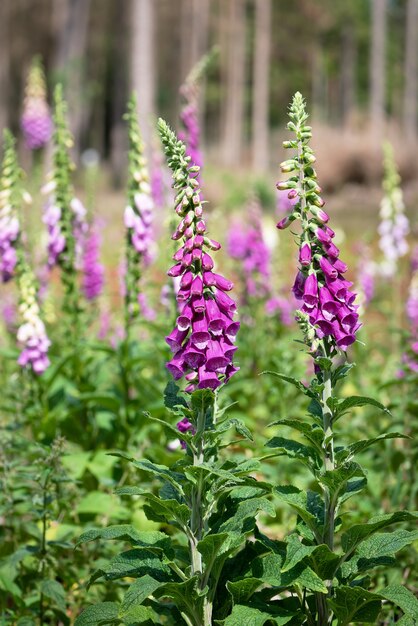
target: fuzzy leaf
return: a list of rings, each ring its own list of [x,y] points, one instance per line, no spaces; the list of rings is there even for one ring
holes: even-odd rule
[[[151,608],[142,606],[142,603],[160,587],[163,583],[154,579],[150,575],[145,575],[131,584],[125,594],[119,612],[119,617],[125,621],[134,621],[140,623],[148,619],[152,619],[155,615]]]
[[[296,420],[288,419],[280,419],[268,425],[270,426],[280,425],[287,426],[296,430],[302,434],[315,446],[320,447],[323,437],[323,432],[321,428],[314,424],[314,425],[304,421],[295,419]]]
[[[118,604],[114,602],[103,602],[88,607],[79,615],[75,621],[74,626],[100,626],[110,624],[116,624],[120,623],[118,616]]]
[[[253,441],[253,437],[249,429],[245,425],[242,421],[236,418],[232,418],[223,422],[217,427],[217,432],[224,432],[233,427],[234,427],[238,434],[239,434],[248,440]]]
[[[279,586],[282,584],[281,579],[281,567],[283,560],[280,554],[271,553],[264,556],[261,556],[255,559],[252,565],[252,571],[254,576],[256,577],[262,582],[272,586]]]
[[[165,522],[176,521],[183,526],[188,523],[190,516],[190,510],[188,506],[180,503],[174,499],[162,499],[152,494],[147,495],[148,504],[143,507],[145,514],[150,521]]]
[[[231,595],[234,605],[242,603],[247,602],[250,598],[263,583],[259,578],[245,578],[241,580],[234,582],[229,581],[226,586],[228,590]]]
[[[379,614],[381,610],[381,601],[380,596],[369,592],[359,587],[340,586],[335,589],[335,598],[328,600],[338,620],[338,626],[348,626],[354,622],[367,623],[376,623]]]
[[[148,574],[157,580],[164,582],[169,581],[172,577],[172,573],[170,569],[166,564],[162,563],[159,557],[149,550],[145,549],[133,549],[124,552],[111,559],[111,561],[95,572],[91,578],[90,584],[99,578],[103,577],[107,580],[114,580],[126,577],[133,577],[137,578]]]
[[[416,621],[418,620],[418,600],[415,595],[404,586],[402,585],[390,585],[383,589],[379,594],[400,608],[406,616]]]
[[[195,622],[200,619],[203,601],[197,589],[198,577],[195,576],[184,582],[178,583],[168,583],[161,587],[157,594],[160,598],[165,597],[173,599],[178,609],[193,617]]]
[[[263,371],[262,374],[269,374],[276,377],[280,378],[280,379],[293,385],[294,386],[305,395],[312,397],[314,397],[313,392],[302,383],[302,382],[295,378],[277,372],[271,371]]]
[[[253,522],[257,514],[261,511],[263,511],[272,517],[274,517],[276,513],[274,506],[267,498],[261,497],[257,498],[253,498],[240,502],[237,507],[236,512],[219,527],[219,532],[234,533],[244,533],[252,531],[254,526]]]
[[[218,534],[210,534],[205,537],[196,545],[203,558],[204,563],[208,566],[215,561],[218,554],[223,553],[228,549],[230,533],[220,533]]]
[[[283,587],[287,587],[291,585],[297,584],[312,591],[323,593],[327,593],[327,588],[321,579],[309,566],[302,562],[299,562],[298,564],[288,571],[282,573],[281,580],[281,584]]]
[[[353,552],[360,543],[383,528],[387,527],[394,523],[410,521],[416,520],[418,517],[418,512],[399,511],[391,514],[386,514],[374,517],[368,523],[355,525],[343,534],[341,538],[341,543],[343,550],[347,553]]]
[[[323,525],[323,513],[324,507],[320,496],[315,492],[304,492],[292,485],[277,486],[274,491],[280,500],[284,501],[292,507],[309,527],[314,530]]]
[[[282,572],[288,571],[301,561],[306,557],[312,554],[317,547],[316,545],[308,546],[302,543],[297,536],[293,534],[287,538],[287,544],[286,559],[284,563],[282,568]]]
[[[281,611],[283,615],[277,615],[276,612],[272,613],[260,610],[260,609],[237,604],[233,608],[231,613],[225,620],[215,622],[221,626],[264,626],[266,623],[277,626],[283,626],[291,621],[294,615],[285,611]]]
[[[96,529],[90,529],[81,535],[76,545],[78,545],[99,539],[108,540],[118,540],[128,542],[132,544],[136,547],[140,546],[146,548],[164,552],[167,554],[172,553],[171,542],[170,538],[164,533],[157,531],[137,531],[132,525],[116,525],[104,528]]]

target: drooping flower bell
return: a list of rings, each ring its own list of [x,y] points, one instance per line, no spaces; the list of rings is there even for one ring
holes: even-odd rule
[[[360,326],[355,302],[356,294],[351,291],[352,283],[344,278],[348,266],[339,259],[339,250],[333,241],[335,233],[328,225],[329,216],[323,209],[324,202],[320,195],[321,191],[313,165],[316,159],[310,146],[311,128],[306,123],[308,117],[303,98],[300,93],[296,93],[290,107],[288,129],[295,133],[296,139],[284,142],[284,147],[295,150],[295,154],[280,165],[283,172],[292,174],[289,179],[278,184],[279,189],[288,191],[292,198],[298,198],[291,213],[276,226],[281,230],[298,220],[302,229],[299,238],[299,268],[292,290],[296,299],[302,303],[296,316],[305,335],[305,340],[313,355],[326,352],[330,357],[340,350],[344,351],[356,340],[356,333]],[[320,350],[321,342],[327,344],[328,350]]]
[[[409,221],[405,214],[405,208],[403,198],[402,190],[400,186],[400,177],[397,169],[391,144],[387,142],[384,145],[384,178],[383,182],[384,196],[381,202],[380,215],[381,221],[378,228],[380,239],[379,246],[384,256],[380,264],[380,272],[384,277],[389,278],[394,276],[397,268],[398,260],[408,252],[408,244],[406,238],[409,232]]]
[[[188,383],[186,390],[190,392],[197,388],[209,388],[214,390],[227,381],[237,370],[233,363],[233,356],[237,347],[233,344],[240,324],[234,320],[236,305],[233,299],[227,293],[233,288],[233,284],[221,275],[214,272],[214,261],[211,254],[220,248],[220,244],[207,236],[207,228],[204,219],[198,177],[199,167],[195,165],[190,166],[190,158],[186,153],[186,145],[181,141],[177,140],[176,136],[161,118],[158,124],[161,137],[170,167],[173,173],[173,187],[177,190],[175,211],[181,220],[172,237],[173,241],[181,241],[181,245],[173,257],[175,263],[168,272],[169,276],[180,278],[180,286],[176,299],[183,307],[177,319],[175,329],[165,338],[174,356],[166,366],[176,380],[185,377]]]
[[[8,282],[14,275],[17,262],[17,247],[20,234],[20,227],[18,213],[21,196],[16,197],[16,189],[20,172],[17,162],[16,154],[14,146],[15,140],[9,131],[4,130],[4,150],[0,182],[0,277],[3,282]]]
[[[21,121],[21,127],[24,135],[26,147],[31,150],[43,148],[51,138],[53,130],[53,125],[50,110],[47,101],[46,82],[43,67],[40,59],[38,56],[33,59],[30,69],[25,94],[24,106]]]
[[[152,227],[154,204],[151,194],[147,164],[144,154],[144,145],[141,138],[137,114],[137,103],[135,93],[129,100],[127,113],[125,117],[128,123],[129,147],[129,156],[128,204],[125,210],[124,217],[126,232],[126,243],[125,284],[125,314],[126,320],[137,317],[140,311],[139,301],[139,283],[142,269],[152,261],[152,246],[153,242]]]

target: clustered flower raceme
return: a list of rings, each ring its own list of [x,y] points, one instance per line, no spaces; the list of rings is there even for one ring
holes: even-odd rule
[[[286,326],[291,326],[294,319],[293,313],[294,309],[292,299],[280,295],[276,295],[269,298],[266,302],[265,307],[265,311],[268,316],[274,316],[278,315],[281,322]]]
[[[86,235],[83,258],[83,292],[86,299],[92,301],[98,298],[102,292],[104,283],[104,267],[100,261],[100,246],[101,240],[97,224],[93,223],[90,226],[88,235]]]
[[[150,263],[152,259],[152,246],[153,242],[152,227],[154,204],[151,194],[147,164],[144,154],[144,145],[141,138],[137,114],[137,102],[134,93],[128,104],[128,110],[125,118],[128,123],[129,147],[129,156],[128,204],[124,214],[124,222],[126,229],[126,258],[124,267],[125,324],[140,313],[139,299],[139,282],[142,268]]]
[[[17,339],[22,349],[19,357],[18,362],[21,367],[29,367],[37,374],[41,374],[46,370],[50,363],[48,356],[48,351],[50,344],[43,321],[40,316],[40,309],[37,300],[37,296],[35,282],[33,274],[24,261],[22,261],[22,267],[19,273],[19,284],[20,300],[19,309],[23,322],[20,326],[17,333]]]
[[[418,246],[416,246],[413,251],[411,257],[411,266],[412,274],[409,289],[408,298],[406,304],[406,312],[410,326],[410,350],[404,354],[402,359],[405,369],[409,369],[411,372],[418,373]]]
[[[202,167],[203,161],[200,149],[200,131],[198,115],[198,87],[196,82],[191,82],[187,81],[180,89],[180,93],[184,99],[185,103],[180,114],[181,121],[183,125],[183,131],[179,133],[179,139],[185,143],[187,152],[186,153],[190,158],[191,164]]]
[[[370,249],[366,246],[361,246],[359,250],[359,256],[357,280],[358,282],[359,294],[358,298],[362,308],[367,307],[373,297],[375,289],[375,283],[376,265],[371,259]]]
[[[184,376],[188,383],[185,391],[191,392],[197,388],[208,388],[214,390],[229,380],[238,369],[233,363],[233,356],[236,349],[234,342],[240,323],[233,320],[237,306],[227,293],[233,288],[233,284],[221,275],[213,272],[214,262],[209,252],[221,249],[219,243],[207,237],[198,179],[199,166],[189,166],[190,157],[186,156],[186,146],[179,141],[163,120],[159,120],[159,129],[174,179],[173,187],[178,190],[176,198],[176,212],[182,220],[171,238],[176,241],[182,240],[182,244],[173,257],[175,263],[168,272],[169,277],[180,277],[180,287],[177,294],[177,301],[183,306],[175,327],[166,340],[173,353],[173,357],[166,366],[177,381]]]
[[[386,143],[384,147],[384,168],[385,172],[383,186],[385,194],[381,202],[380,216],[381,220],[378,230],[380,237],[379,246],[384,255],[384,258],[380,265],[381,274],[385,277],[391,277],[395,275],[398,260],[408,252],[408,244],[406,238],[409,232],[409,222],[404,212],[405,208],[403,200],[403,195],[400,186],[400,177],[396,167],[392,148],[390,144]]]
[[[245,292],[250,296],[264,296],[268,294],[270,290],[270,252],[266,244],[263,236],[259,203],[253,200],[248,208],[250,227],[244,228],[241,221],[233,223],[228,234],[228,251],[231,257],[242,261],[242,268],[245,278]]]
[[[26,145],[28,149],[33,150],[43,148],[51,138],[53,130],[53,125],[46,94],[46,83],[42,65],[37,56],[32,63],[29,73],[25,96],[24,105],[21,121],[21,126],[24,136]]]
[[[302,230],[299,240],[299,269],[292,290],[297,300],[302,302],[297,318],[304,330],[307,342],[313,354],[317,353],[321,341],[325,339],[331,351],[345,350],[356,340],[356,333],[360,326],[355,302],[356,294],[349,290],[353,283],[343,278],[348,266],[339,259],[339,250],[333,241],[335,233],[328,225],[329,217],[323,209],[324,201],[318,194],[322,191],[317,183],[317,177],[312,165],[315,161],[312,149],[308,145],[311,134],[311,127],[306,125],[307,115],[302,94],[296,93],[290,106],[288,129],[295,133],[297,139],[284,142],[284,148],[293,148],[296,152],[294,157],[283,162],[280,167],[284,173],[295,172],[288,180],[278,184],[278,189],[287,190],[290,199],[297,199],[292,212],[277,224],[278,229],[284,229],[297,219],[300,220]]]
[[[0,274],[2,282],[8,282],[14,275],[17,262],[17,256],[16,247],[19,239],[20,227],[16,203],[14,196],[14,192],[17,182],[16,178],[18,170],[17,165],[14,147],[14,139],[8,131],[4,131],[4,152],[0,182]]]

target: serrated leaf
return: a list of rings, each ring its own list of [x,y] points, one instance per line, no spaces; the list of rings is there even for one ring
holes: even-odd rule
[[[163,583],[146,574],[131,584],[125,594],[119,610],[119,617],[125,621],[129,620],[136,621],[145,621],[145,619],[152,619],[153,613],[151,608],[142,606],[142,603],[160,587]],[[147,613],[151,614],[146,618]]]
[[[418,600],[415,595],[404,586],[402,585],[391,585],[378,592],[379,594],[397,606],[403,611],[405,615],[414,620],[418,620]]]
[[[256,515],[262,511],[273,517],[274,517],[276,513],[273,505],[267,498],[261,497],[257,498],[257,497],[242,501],[239,503],[235,512],[231,517],[221,524],[218,530],[221,534],[222,532],[244,534],[253,530]]]
[[[115,624],[120,623],[118,616],[118,604],[114,602],[103,602],[88,607],[78,616],[74,623],[74,626],[100,626],[110,624]]]
[[[343,549],[346,553],[350,553],[354,551],[360,543],[378,531],[395,523],[407,521],[412,521],[418,519],[418,513],[404,511],[401,511],[390,514],[386,514],[374,517],[368,523],[355,525],[343,534],[341,538],[341,544]]]
[[[169,522],[176,521],[183,527],[188,524],[191,514],[190,509],[186,504],[182,504],[174,499],[162,499],[152,494],[148,494],[147,499],[149,503],[143,506],[143,509],[148,519],[152,521],[162,522]]]
[[[198,580],[198,576],[194,576],[185,582],[175,583],[168,583],[162,586],[158,592],[159,597],[165,597],[173,599],[178,609],[184,612],[191,617],[195,622],[201,621],[201,617],[203,601],[202,596],[197,590]]]
[[[332,498],[336,499],[340,492],[345,491],[347,483],[354,477],[364,479],[364,472],[360,465],[354,462],[348,462],[333,470],[329,470],[320,476],[319,480],[320,484],[324,485],[327,487]]]
[[[348,626],[354,622],[369,623],[376,623],[378,617],[381,610],[381,601],[380,596],[369,592],[364,589],[357,587],[340,586],[335,589],[335,598],[328,600],[338,620],[338,626]]]
[[[287,426],[296,430],[302,434],[315,446],[320,447],[322,442],[323,436],[323,431],[319,426],[310,424],[310,423],[295,419],[296,420],[288,419],[280,419],[268,425],[270,426],[280,425]]]
[[[236,418],[230,418],[218,426],[217,431],[220,432],[224,432],[233,427],[234,427],[238,434],[239,434],[248,440],[253,441],[253,437],[252,434],[242,421]]]

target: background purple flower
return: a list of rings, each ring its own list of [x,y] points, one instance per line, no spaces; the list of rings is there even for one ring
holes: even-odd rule
[[[100,251],[101,237],[99,232],[97,223],[92,223],[85,241],[83,260],[83,291],[86,299],[91,301],[97,299],[102,292],[104,284],[104,267],[100,261]]]
[[[26,147],[31,150],[43,148],[48,142],[52,136],[53,128],[52,118],[49,107],[47,103],[46,84],[43,68],[39,58],[35,57],[29,72],[25,95],[24,106],[21,121],[21,126],[25,141]]]

